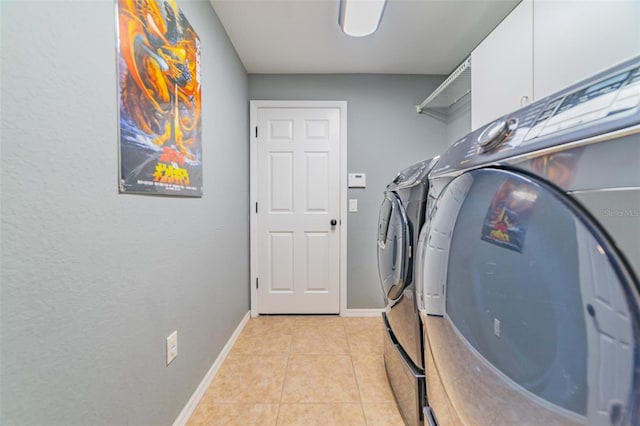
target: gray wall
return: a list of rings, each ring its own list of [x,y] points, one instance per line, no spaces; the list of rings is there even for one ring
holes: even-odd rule
[[[1,264],[1,425],[172,424],[249,308],[247,75],[208,1],[179,1],[182,8],[202,40],[204,195],[200,200],[118,194],[117,104],[114,5],[113,0],[20,2],[2,1],[2,27]],[[179,356],[168,368],[165,364],[165,338],[177,328],[179,336]]]
[[[358,199],[359,211],[348,215],[347,290],[347,308],[379,308],[384,306],[377,269],[376,236],[378,213],[385,186],[394,178],[397,172],[411,164],[438,154],[447,146],[445,124],[427,116],[416,114],[414,106],[422,101],[442,82],[444,76],[387,75],[249,75],[249,95],[251,100],[346,100],[348,104],[348,172],[363,172],[367,174],[367,187],[363,189],[349,189],[348,198]]]
[[[468,95],[457,103],[449,107],[447,111],[446,122],[447,141],[449,146],[470,132],[471,132],[471,95]]]

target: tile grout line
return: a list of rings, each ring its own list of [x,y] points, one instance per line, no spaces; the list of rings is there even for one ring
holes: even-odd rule
[[[360,384],[357,373],[356,374],[355,366],[353,358],[353,354],[351,342],[349,338],[349,333],[347,332],[347,328],[346,323],[343,317],[343,323],[345,331],[345,337],[346,337],[349,350],[349,355],[351,362],[354,377],[358,391],[361,412],[364,423],[366,426],[367,422],[366,415],[365,415],[362,397],[362,393],[360,388]]]
[[[363,421],[367,424],[367,420],[364,411],[361,387],[355,368],[354,354],[353,350],[355,349],[349,336],[347,321],[343,319],[341,322],[341,328],[347,341],[347,348],[351,363],[353,376],[358,390],[360,407]],[[297,320],[293,322],[291,330],[291,336],[288,348],[284,353],[286,356],[286,360],[283,381],[275,419],[276,426],[279,422],[283,401],[284,390],[286,382],[288,370],[288,366],[292,355],[294,355],[293,350],[294,346],[293,344],[295,332],[301,326]],[[331,404],[347,405],[347,401],[340,403],[322,403],[318,402],[298,403],[301,404]],[[219,405],[237,405],[242,402],[220,402]],[[250,331],[248,327],[243,333],[243,335]],[[242,355],[251,355],[249,354],[239,354]],[[325,354],[317,354],[321,356]]]
[[[293,344],[293,340],[297,322],[297,318],[296,318],[291,329],[291,338],[289,346],[287,353],[287,358],[283,380],[281,391],[280,398],[278,405],[278,411],[276,417],[276,421],[274,426],[277,426],[282,406],[282,400],[284,392],[285,385],[287,377],[287,372]]]
[[[357,387],[359,398],[358,402],[360,406],[362,418],[365,425],[368,424],[364,408],[364,404],[362,394],[362,387],[357,374],[355,367],[354,352],[355,348],[349,333],[350,328],[345,320],[343,318],[341,322],[341,328],[347,341],[348,356],[349,355],[352,368],[352,373]],[[288,372],[288,367],[293,354],[295,332],[302,326],[297,318],[290,327],[291,335],[288,348],[284,351],[283,351],[286,356],[285,370],[275,420],[275,426],[278,424],[282,410],[284,391],[286,385]],[[305,403],[297,403],[303,405],[331,404],[330,403],[310,402]],[[347,405],[346,401],[342,403],[334,403],[332,404]],[[227,403],[230,405],[234,405],[236,403]]]

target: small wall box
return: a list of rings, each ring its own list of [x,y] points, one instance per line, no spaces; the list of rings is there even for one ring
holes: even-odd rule
[[[366,174],[362,173],[349,173],[348,176],[348,187],[351,188],[365,188],[366,186]]]

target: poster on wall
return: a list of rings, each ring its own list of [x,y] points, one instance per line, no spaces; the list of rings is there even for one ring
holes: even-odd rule
[[[481,236],[482,240],[489,242],[495,245],[519,252],[523,252],[525,237],[527,232],[529,219],[538,194],[534,186],[527,182],[517,182],[507,178],[495,192],[484,220]]]
[[[120,192],[181,196],[202,196],[201,94],[200,65],[200,39],[174,0],[116,0],[117,8],[119,99]]]

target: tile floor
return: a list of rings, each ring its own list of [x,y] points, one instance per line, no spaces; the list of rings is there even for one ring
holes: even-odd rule
[[[399,426],[403,425],[387,380],[383,362],[383,327],[381,318],[346,318],[335,316],[261,316],[248,322],[189,421],[187,426],[206,425],[230,425],[355,426],[360,425]]]

